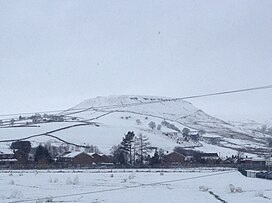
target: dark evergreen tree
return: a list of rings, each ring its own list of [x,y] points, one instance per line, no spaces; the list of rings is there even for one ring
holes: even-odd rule
[[[114,165],[115,164],[125,165],[126,163],[125,154],[123,150],[121,149],[121,145],[117,145],[119,146],[113,146],[111,150],[111,152]]]
[[[48,148],[43,147],[45,146],[39,145],[36,150],[34,157],[35,162],[40,162],[38,161],[44,160],[50,162],[52,161],[52,159],[47,149]]]
[[[28,161],[28,156],[31,149],[31,145],[30,141],[15,141],[17,142],[12,142],[11,146],[9,147],[12,149],[13,149],[15,156],[20,162],[21,163],[27,163]]]
[[[151,164],[152,165],[156,165],[160,164],[159,154],[158,153],[157,149],[156,149],[152,158],[151,159],[150,165]]]
[[[12,142],[11,146],[10,148],[14,150],[19,150],[27,154],[29,153],[31,149],[31,145],[30,141],[15,141],[17,142]]]
[[[153,166],[157,166],[161,164],[162,162],[163,157],[164,155],[164,151],[161,149],[158,150],[156,149],[152,158],[151,159],[150,164]]]
[[[164,157],[165,153],[163,149],[159,149],[158,153],[159,157],[159,161],[161,164]]]
[[[125,154],[126,161],[125,162],[130,164],[131,166],[132,164],[132,150],[134,139],[135,133],[133,131],[129,131],[126,135],[125,133],[125,137],[123,137],[121,144],[121,148]]]

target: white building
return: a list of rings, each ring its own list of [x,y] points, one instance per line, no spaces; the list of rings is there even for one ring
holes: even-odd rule
[[[246,175],[247,177],[256,178],[256,174],[260,171],[252,170],[246,170]]]

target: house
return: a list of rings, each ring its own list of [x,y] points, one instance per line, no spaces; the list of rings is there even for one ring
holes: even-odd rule
[[[259,171],[253,170],[245,170],[246,172],[246,176],[249,177],[256,178],[256,174],[260,172]]]
[[[272,159],[270,158],[264,158],[261,157],[257,158],[247,158],[240,161],[240,167],[248,168],[253,169],[265,169],[271,167],[272,167]]]
[[[197,158],[201,163],[214,164],[219,163],[221,160],[217,153],[199,153],[198,155],[197,153]]]
[[[185,156],[179,153],[175,152],[172,152],[168,154],[163,157],[163,161],[162,162],[166,165],[173,165],[180,164],[185,162]]]
[[[248,159],[244,159],[240,161],[240,167],[242,167],[248,169],[264,169],[266,166],[266,159],[264,158],[246,158]]]
[[[8,168],[16,164],[17,163],[17,159],[15,157],[14,153],[9,149],[0,149],[0,167]]]
[[[97,164],[101,164],[112,163],[112,159],[111,157],[104,154],[93,153],[89,153],[93,158],[93,163]]]
[[[92,157],[92,161],[96,164],[104,163],[105,162],[103,156],[103,154],[93,153],[87,153]]]
[[[72,165],[87,166],[95,164],[99,164],[112,163],[112,160],[107,156],[103,154],[94,153],[90,153],[79,151],[75,151],[73,152],[67,152],[57,157],[57,162],[60,163],[68,165]]]
[[[108,156],[104,154],[92,153],[89,154],[91,155],[93,159],[92,162],[93,160],[93,165],[96,165],[96,167],[103,168],[113,167],[114,164],[113,163],[112,159]]]
[[[62,163],[68,165],[77,165],[81,166],[92,165],[93,161],[93,157],[89,154],[85,152],[75,151],[73,152],[67,152],[62,155],[57,157],[57,162]]]
[[[104,154],[103,156],[102,154],[103,160],[104,158],[104,163],[113,163],[112,158],[112,157]]]
[[[224,159],[221,161],[225,164],[235,164],[239,162],[239,157],[234,155],[230,156],[226,156],[225,159]]]

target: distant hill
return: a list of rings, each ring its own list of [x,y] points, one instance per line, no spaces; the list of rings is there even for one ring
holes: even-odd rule
[[[230,155],[236,155],[237,151],[242,151],[252,154],[264,154],[269,152],[267,140],[272,136],[254,131],[257,123],[238,123],[226,122],[209,115],[191,104],[192,103],[182,100],[172,100],[171,98],[147,96],[110,96],[106,97],[98,97],[87,100],[59,114],[65,120],[57,120],[57,122],[48,122],[44,119],[33,127],[0,128],[1,140],[6,139],[16,139],[47,132],[51,135],[56,136],[66,141],[78,144],[87,144],[96,145],[103,153],[109,153],[111,146],[119,144],[124,134],[129,131],[133,131],[137,134],[141,133],[147,136],[154,147],[161,148],[168,151],[172,151],[175,146],[179,146],[192,149],[208,152],[218,152],[221,156]],[[61,144],[61,140],[57,140],[52,137],[41,136],[35,137],[29,139],[35,146],[40,142],[47,142],[49,139],[52,143]],[[183,128],[187,128],[190,130],[189,137],[185,139],[182,133]],[[155,128],[151,130],[150,122],[154,122]],[[200,138],[194,140],[194,137],[200,132]],[[10,145],[8,143],[2,143],[1,147]]]

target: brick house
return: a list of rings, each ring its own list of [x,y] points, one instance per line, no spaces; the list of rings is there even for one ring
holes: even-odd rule
[[[92,165],[93,161],[93,157],[89,154],[84,152],[76,151],[74,152],[69,152],[65,153],[62,155],[57,157],[57,162],[69,165],[78,165],[83,166]]]
[[[92,161],[96,164],[104,163],[105,161],[102,154],[92,153],[89,154],[92,156]]]
[[[266,167],[266,159],[264,158],[245,158],[247,159],[242,159],[240,162],[240,167],[242,167],[248,169],[265,169]]]
[[[57,157],[57,162],[66,165],[71,165],[88,166],[98,164],[112,163],[112,162],[111,158],[106,155],[102,154],[94,153],[90,153],[79,151],[76,151],[72,152],[67,152]]]
[[[104,163],[113,163],[112,158],[111,156],[106,155],[102,155],[103,159],[104,159]]]
[[[169,165],[173,165],[180,164],[185,162],[185,156],[179,153],[175,152],[172,152],[164,156],[162,162],[164,163],[162,164]]]

